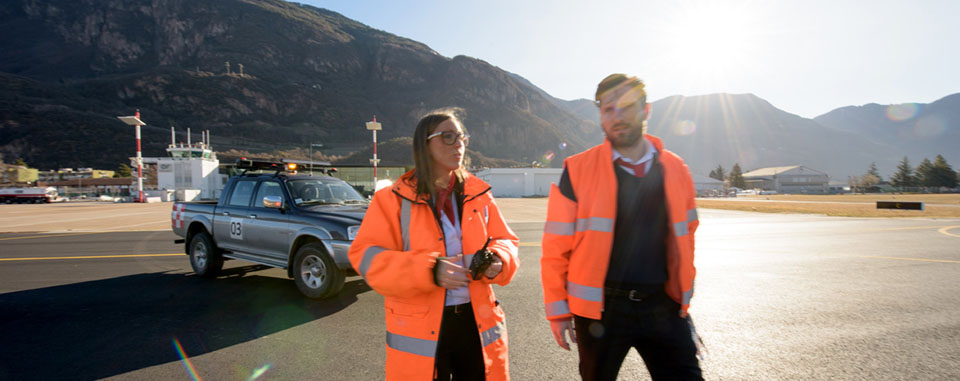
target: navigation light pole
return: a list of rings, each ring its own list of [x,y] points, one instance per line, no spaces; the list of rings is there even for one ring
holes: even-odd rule
[[[119,119],[127,124],[135,127],[136,141],[137,149],[136,153],[137,171],[137,178],[138,202],[142,203],[144,202],[143,191],[143,187],[142,166],[143,162],[141,152],[141,129],[139,127],[146,124],[140,119],[140,112],[138,108],[134,116],[118,116]]]
[[[376,117],[374,116],[372,121],[366,123],[366,129],[373,131],[373,159],[370,160],[373,165],[373,178],[374,189],[376,189],[377,177],[377,167],[379,160],[377,157],[377,131],[382,130],[382,125],[376,121]]]

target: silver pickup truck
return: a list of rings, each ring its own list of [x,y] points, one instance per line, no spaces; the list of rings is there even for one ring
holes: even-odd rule
[[[217,277],[226,259],[237,259],[278,268],[284,268],[302,293],[310,298],[327,298],[335,295],[342,289],[346,274],[354,273],[347,257],[348,249],[355,236],[369,202],[344,181],[330,176],[298,174],[287,170],[286,164],[245,160],[238,163],[238,167],[256,170],[268,169],[268,173],[244,173],[230,178],[219,201],[201,202],[175,202],[171,216],[173,232],[183,238],[175,242],[184,244],[195,274],[206,277]]]

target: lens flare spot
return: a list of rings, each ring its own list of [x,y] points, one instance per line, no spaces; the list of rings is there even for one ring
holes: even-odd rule
[[[177,338],[173,338],[172,342],[176,351],[180,357],[183,364],[185,368],[194,381],[202,379],[198,376],[195,368],[183,349]]]
[[[913,103],[906,103],[904,104],[892,105],[888,106],[886,110],[886,114],[889,119],[893,121],[902,121],[907,120],[916,116],[918,109],[917,104]]]
[[[623,109],[632,105],[636,103],[644,97],[645,93],[643,87],[633,87],[622,94],[616,103],[617,108]]]
[[[256,332],[258,335],[265,336],[282,331],[290,327],[299,325],[314,319],[312,315],[299,306],[290,304],[270,307],[262,313],[261,318],[256,327]]]
[[[919,137],[933,137],[942,134],[945,130],[945,124],[941,119],[934,117],[924,117],[917,121],[914,127],[914,134]]]
[[[567,143],[565,142],[561,142],[559,145],[559,149],[562,150],[563,150],[567,147]]]
[[[534,160],[532,163],[532,167],[549,167],[551,162],[555,155],[552,151],[549,151],[539,157],[538,160]]]
[[[257,379],[265,373],[272,366],[269,364],[265,364],[265,365],[255,370],[254,371],[248,379],[248,381],[252,381]]]
[[[588,333],[595,338],[602,338],[605,334],[605,328],[602,323],[598,322],[591,322],[588,326]]]
[[[693,121],[687,120],[681,120],[673,123],[671,127],[672,132],[676,135],[684,136],[693,134],[696,129],[696,125]]]

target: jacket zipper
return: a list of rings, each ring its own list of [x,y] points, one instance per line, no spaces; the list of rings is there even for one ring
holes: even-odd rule
[[[442,226],[437,218],[433,218],[441,235],[441,240],[443,243],[445,257],[447,255],[446,250],[445,235]],[[398,196],[416,204],[427,204],[436,217],[436,211],[433,205],[427,202],[423,202],[415,200],[411,200],[405,197],[394,190],[393,192]],[[438,340],[437,341],[438,345],[434,355],[434,363],[436,360],[436,356],[439,349],[439,344],[441,339],[443,320],[443,312],[441,312],[441,324],[437,331]],[[489,187],[468,199],[465,197],[463,204],[466,205],[468,201],[471,201],[493,189]],[[462,216],[464,207],[460,207],[460,224],[462,230]],[[446,307],[446,290],[444,290],[444,299],[443,306]],[[483,353],[482,342],[482,336],[481,339],[481,353]],[[478,336],[481,334],[479,328],[477,331]],[[436,370],[436,364],[434,364],[434,370]],[[474,315],[475,323],[477,318]],[[471,298],[471,308],[473,298]]]

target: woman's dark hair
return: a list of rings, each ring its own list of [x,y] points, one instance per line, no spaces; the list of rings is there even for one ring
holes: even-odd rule
[[[427,137],[434,132],[439,125],[447,120],[451,120],[461,128],[463,133],[467,133],[466,127],[462,123],[456,114],[463,111],[457,107],[431,111],[421,118],[416,127],[413,138],[414,179],[416,183],[416,194],[423,196],[435,194],[436,190],[433,179],[433,160],[428,145]],[[465,157],[461,167],[453,171],[456,178],[455,187],[458,194],[462,194],[464,179],[469,175],[465,168],[470,161]]]

